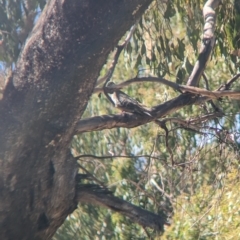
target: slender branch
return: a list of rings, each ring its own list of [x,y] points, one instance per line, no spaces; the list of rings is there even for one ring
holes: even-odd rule
[[[115,85],[115,88],[120,89],[121,89],[124,87],[128,86],[133,83],[153,82],[160,83],[170,87],[175,90],[181,92],[181,88],[185,87],[186,88],[190,87],[191,86],[180,85],[174,82],[168,80],[164,78],[155,77],[149,76],[151,77],[136,77],[125,81]],[[220,86],[217,90],[218,91],[220,91],[229,90],[230,86],[240,77],[240,73],[239,73],[234,76],[234,77],[227,81],[227,83]],[[98,93],[103,92],[103,88],[95,88],[93,93]],[[209,90],[208,83],[208,81],[206,76],[203,72],[203,76],[206,83],[206,89]]]
[[[228,80],[226,84],[222,84],[216,91],[224,91],[230,89],[231,85],[240,77],[240,73],[237,74],[232,78]],[[199,97],[196,102],[195,104],[200,104],[205,102],[211,100],[211,96],[201,96],[203,97]],[[180,90],[181,88],[181,87],[186,87],[188,86],[179,86]],[[219,109],[217,109],[220,111],[223,111]],[[197,90],[195,93],[196,95]],[[189,93],[191,91],[190,89]],[[199,94],[198,92],[197,94]]]
[[[136,28],[139,21],[139,19],[131,28],[125,40],[122,44],[118,45],[116,49],[112,63],[108,70],[108,71],[105,76],[97,80],[96,86],[98,86],[103,83],[107,83],[111,78],[117,63],[120,55],[122,51],[128,44]]]
[[[165,118],[165,119],[161,121],[157,120],[159,122],[156,124],[165,123],[168,121],[175,123],[177,123],[186,127],[192,129],[196,131],[199,131],[199,127],[197,126],[195,126],[188,121],[177,118]]]
[[[218,6],[220,0],[208,0],[205,4],[203,8],[203,15],[205,23],[204,25],[202,45],[200,51],[197,61],[195,64],[187,83],[188,86],[197,86],[205,68],[215,42],[214,29],[215,31],[215,23],[216,17],[214,9]]]
[[[79,168],[81,168],[84,172],[85,170],[85,172],[89,177],[90,175],[90,178],[99,184],[99,185],[104,186],[104,183],[99,180],[92,174],[84,167],[80,164],[78,163]]]
[[[180,92],[180,89],[178,84],[174,82],[167,80],[163,78],[155,77],[135,77],[135,78],[127,80],[127,81],[122,82],[115,86],[118,89],[120,89],[129,85],[133,83],[153,82],[155,82],[163,84],[172,88]],[[103,92],[103,88],[95,88],[94,93],[98,93]]]
[[[213,119],[218,117],[222,117],[223,115],[223,113],[221,112],[214,112],[216,113],[212,113],[202,116],[200,116],[200,117],[188,120],[188,122],[193,124],[194,123],[202,123]]]
[[[100,206],[105,207],[114,211],[118,212],[123,215],[130,218],[134,222],[139,224],[144,227],[149,227],[158,231],[163,231],[164,225],[169,225],[166,217],[163,213],[158,215],[143,209],[128,202],[114,196],[105,191],[101,188],[97,189],[92,189],[88,187],[84,187],[84,185],[77,187],[77,200],[82,203],[91,204]]]
[[[139,78],[137,77],[123,82],[113,87],[119,89],[120,89],[131,84],[131,83],[152,82],[156,82],[161,83],[170,87],[178,91],[189,92],[200,95],[209,97],[211,99],[217,99],[221,97],[227,97],[235,99],[240,99],[240,91],[234,91],[226,90],[230,88],[231,84],[235,82],[240,76],[240,74],[237,74],[225,84],[219,87],[219,90],[214,91],[210,91],[205,89],[200,88],[191,86],[180,85],[176,83],[167,80],[163,78],[151,77],[147,77]],[[104,90],[101,88],[96,88],[94,92],[94,93],[98,93]],[[206,78],[205,74],[204,76],[204,80]]]
[[[137,26],[139,22],[139,18],[136,22],[131,28],[124,42],[125,43],[120,44],[123,46],[125,47],[123,48],[126,48],[131,39],[133,34],[136,29]]]
[[[202,75],[206,85],[206,89],[209,90],[209,84],[206,74],[205,75],[204,71]]]
[[[143,192],[145,196],[153,201],[155,200],[152,194],[151,194],[145,190],[140,187],[139,185],[140,184],[133,181],[130,179],[125,179],[127,182],[135,186],[135,187],[138,191],[139,192]]]
[[[204,89],[196,87],[188,86],[182,86],[184,85],[178,87],[184,92],[189,92],[200,95],[209,97],[209,98],[213,99],[217,99],[221,97],[228,97],[232,99],[240,99],[240,91],[233,91],[229,90],[221,91],[211,91]]]
[[[155,120],[155,123],[165,131],[165,144],[168,151],[170,155],[171,159],[172,166],[176,165],[175,164],[174,160],[174,156],[172,150],[169,146],[168,142],[169,136],[169,131],[166,125],[166,122],[158,120]]]
[[[97,80],[96,86],[97,86],[105,82],[108,82],[111,78],[114,71],[116,65],[118,61],[118,59],[121,53],[124,48],[123,46],[117,46],[115,52],[112,63],[111,64],[108,71],[105,75],[106,76],[104,76]]]
[[[103,159],[121,158],[142,158],[142,157],[146,158],[150,158],[158,160],[162,160],[161,158],[152,156],[150,155],[136,155],[132,156],[128,155],[117,155],[105,156],[107,155],[103,156],[99,156],[87,154],[85,155],[79,155],[75,157],[74,158],[78,160],[78,159],[83,158],[88,158]]]
[[[240,77],[240,73],[239,73],[234,76],[234,77],[227,81],[227,83],[221,86],[216,90],[220,90],[218,91],[222,90],[220,91],[225,90],[229,90],[232,84]]]
[[[164,118],[162,121],[158,120],[154,121],[159,125],[161,125],[169,121],[175,123],[177,123],[184,126],[185,127],[189,129],[191,129],[198,132],[202,133],[204,132],[200,132],[200,126],[195,126],[201,124],[204,122],[209,121],[216,118],[222,117],[224,116],[223,112],[214,112],[200,117],[188,120],[184,120],[179,118],[169,117],[171,118]]]
[[[151,178],[150,182],[157,188],[159,192],[160,192],[164,195],[171,201],[173,197],[172,194],[168,195],[170,194],[166,193],[167,192],[163,190],[157,183],[154,179],[155,178]]]

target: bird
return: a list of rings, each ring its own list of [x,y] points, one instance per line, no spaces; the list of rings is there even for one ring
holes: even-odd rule
[[[123,92],[118,89],[114,88],[112,88],[116,86],[117,85],[113,82],[109,82],[107,85],[108,89],[106,90],[105,91],[105,95],[106,94],[108,98],[112,103],[115,107],[125,112],[135,113],[143,115],[147,115],[152,117],[151,112],[151,110],[136,100],[132,98]]]

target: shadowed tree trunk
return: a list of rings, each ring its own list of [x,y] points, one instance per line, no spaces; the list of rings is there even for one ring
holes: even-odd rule
[[[74,134],[77,123],[84,111],[100,71],[109,53],[123,35],[147,8],[152,0],[133,0],[129,1],[107,0],[82,0],[51,0],[46,6],[41,16],[28,39],[19,57],[14,73],[9,77],[3,98],[0,103],[0,233],[0,239],[50,239],[57,229],[68,215],[77,207],[76,181],[77,167],[75,160],[71,157],[69,145]]]

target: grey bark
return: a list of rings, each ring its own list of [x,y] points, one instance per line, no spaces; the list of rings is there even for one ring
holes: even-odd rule
[[[50,239],[57,229],[68,215],[77,207],[76,182],[77,166],[68,148],[78,123],[91,95],[100,70],[110,52],[122,36],[143,13],[151,2],[151,0],[133,0],[129,1],[107,0],[61,0],[50,0],[44,10],[21,52],[14,72],[9,79],[0,104],[0,239]]]

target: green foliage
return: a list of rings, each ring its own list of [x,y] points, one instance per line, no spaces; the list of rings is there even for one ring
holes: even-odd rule
[[[174,225],[167,229],[163,239],[216,239],[239,239],[240,235],[239,227],[240,221],[240,216],[239,207],[240,205],[238,193],[239,189],[239,168],[231,170],[226,176],[218,175],[214,185],[207,185],[203,184],[200,188],[199,191],[191,196],[183,195],[179,196],[176,201],[176,213],[174,217]],[[223,187],[218,186],[223,184]]]

